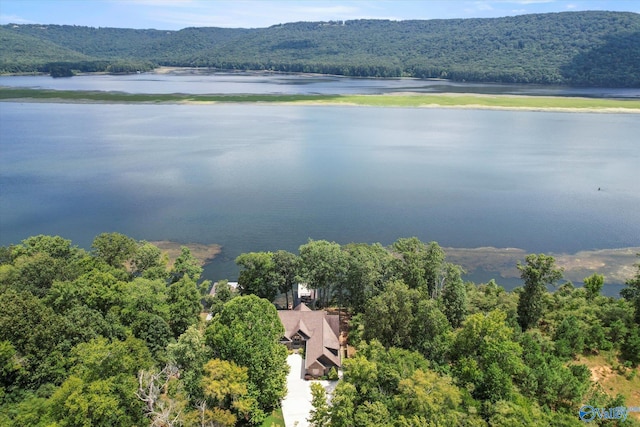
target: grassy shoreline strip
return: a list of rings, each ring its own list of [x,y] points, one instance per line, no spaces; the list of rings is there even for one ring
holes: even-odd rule
[[[92,102],[115,103],[281,103],[289,104],[304,103],[334,105],[351,105],[389,107],[424,107],[429,106],[479,108],[532,109],[599,110],[614,110],[619,109],[640,112],[640,100],[609,99],[569,97],[459,94],[413,94],[353,95],[293,95],[253,94],[221,95],[179,94],[135,94],[115,92],[58,90],[0,87],[0,101],[35,100],[46,102]]]
[[[338,103],[343,102],[360,105],[383,106],[416,107],[431,105],[436,105],[444,107],[473,107],[506,108],[551,109],[640,109],[640,100],[630,100],[570,97],[493,95],[480,95],[468,94],[454,95],[450,94],[428,95],[402,94],[404,95],[366,95],[344,96],[337,100]]]
[[[85,101],[139,103],[196,102],[233,102],[237,103],[266,102],[292,102],[301,101],[305,102],[329,99],[336,96],[318,95],[258,95],[254,94],[220,95],[178,94],[136,94],[117,92],[89,91],[58,90],[0,87],[0,100],[16,100],[25,99],[79,102]]]

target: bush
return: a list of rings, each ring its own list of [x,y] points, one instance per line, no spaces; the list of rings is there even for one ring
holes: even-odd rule
[[[335,367],[332,367],[328,373],[327,378],[328,376],[328,380],[335,381],[339,379],[338,373]]]

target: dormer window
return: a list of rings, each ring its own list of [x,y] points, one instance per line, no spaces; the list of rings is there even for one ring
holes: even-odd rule
[[[292,344],[293,348],[297,348],[301,345],[303,340],[300,334],[295,334],[292,338]]]

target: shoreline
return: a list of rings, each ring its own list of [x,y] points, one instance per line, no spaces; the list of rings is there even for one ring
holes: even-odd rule
[[[117,92],[79,91],[59,91],[55,90],[0,87],[0,102],[25,103],[90,104],[206,105],[227,104],[245,104],[303,106],[344,106],[394,108],[424,108],[547,112],[592,113],[640,114],[640,100],[624,100],[576,97],[563,97],[512,95],[465,94],[459,93],[425,94],[408,92],[377,95],[264,95],[249,94],[227,95],[172,94],[136,94]]]
[[[583,279],[595,273],[602,274],[605,278],[605,284],[612,285],[621,285],[634,276],[636,270],[634,266],[639,261],[640,247],[623,247],[619,248],[583,250],[573,253],[563,253],[545,252],[555,258],[557,266],[564,269],[564,279],[576,283],[582,283]],[[443,247],[447,261],[462,266],[469,275],[479,271],[495,274],[494,280],[506,279],[520,279],[520,272],[517,268],[517,262],[523,262],[529,252],[521,248],[500,248],[487,246],[485,247],[465,248]],[[171,265],[180,254],[182,245],[188,247],[193,255],[202,267],[214,262],[221,253],[223,248],[222,244],[181,243],[173,241],[162,240],[149,242],[160,248],[167,256]]]

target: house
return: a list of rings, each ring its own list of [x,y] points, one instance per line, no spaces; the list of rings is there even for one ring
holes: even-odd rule
[[[330,315],[321,310],[313,311],[302,302],[292,310],[279,310],[278,314],[286,332],[280,342],[286,345],[288,349],[304,348],[305,352],[305,374],[314,377],[327,375],[331,368],[341,368],[339,332],[339,315]]]
[[[310,289],[306,283],[297,283],[297,295],[300,301],[306,304],[313,302],[316,298],[316,289]]]
[[[230,282],[228,281],[227,283],[229,287],[230,287],[232,291],[237,291],[238,287],[238,282]],[[215,282],[211,288],[209,293],[211,296],[215,296],[216,292],[216,289],[219,282]]]

